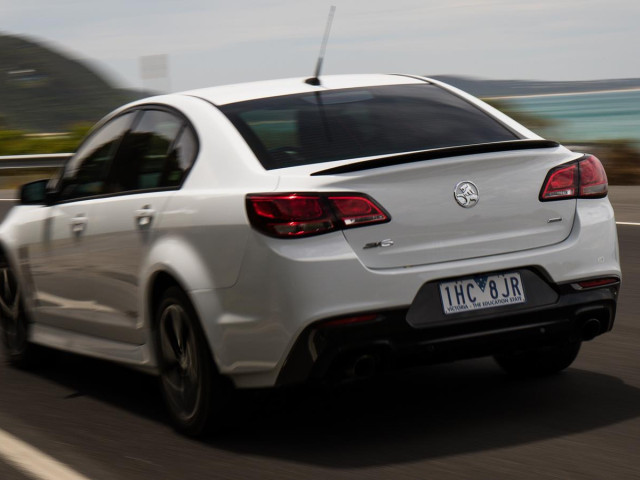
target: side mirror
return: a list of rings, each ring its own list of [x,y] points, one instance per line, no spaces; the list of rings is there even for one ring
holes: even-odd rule
[[[20,205],[45,205],[50,204],[51,196],[46,188],[49,183],[49,179],[41,180],[28,183],[24,185],[20,188]]]

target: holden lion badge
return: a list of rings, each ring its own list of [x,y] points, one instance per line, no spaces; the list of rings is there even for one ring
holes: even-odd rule
[[[454,192],[454,196],[457,203],[461,206],[465,208],[472,208],[478,203],[479,199],[479,194],[477,186],[473,183],[469,181],[463,181],[458,183],[455,187]]]

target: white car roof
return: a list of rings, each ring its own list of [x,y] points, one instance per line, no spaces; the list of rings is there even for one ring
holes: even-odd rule
[[[423,79],[408,76],[389,74],[363,74],[359,75],[342,75],[320,76],[321,85],[316,86],[305,83],[307,77],[251,82],[219,86],[181,92],[181,94],[198,97],[217,105],[222,105],[250,100],[300,93],[310,93],[332,89],[405,84],[412,84],[425,83]]]

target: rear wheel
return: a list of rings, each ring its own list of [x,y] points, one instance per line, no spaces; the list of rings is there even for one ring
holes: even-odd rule
[[[24,311],[22,299],[22,291],[13,270],[5,259],[0,258],[0,325],[4,357],[9,364],[20,367],[25,367],[29,365],[34,356],[33,347],[28,340],[28,320]]]
[[[177,287],[170,287],[164,292],[157,313],[157,342],[161,371],[160,380],[164,398],[174,425],[178,431],[191,436],[200,436],[210,432],[220,426],[219,419],[224,417],[224,410],[231,388],[217,372],[213,359],[191,303],[183,291]]]
[[[553,374],[561,371],[569,367],[577,357],[582,343],[578,341],[554,346],[543,347],[541,348],[496,355],[495,360],[508,374],[516,376],[543,376]]]

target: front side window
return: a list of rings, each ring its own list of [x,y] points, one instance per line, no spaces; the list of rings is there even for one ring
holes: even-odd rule
[[[163,110],[144,110],[140,119],[125,138],[115,163],[110,179],[110,191],[114,192],[135,191],[178,186],[194,160],[196,149],[195,136],[186,121],[177,115]]]
[[[425,83],[357,88],[282,96],[235,103],[219,107],[240,132],[265,168],[270,169],[364,157],[513,140],[520,138],[491,116],[459,97],[437,86]]]
[[[130,112],[111,120],[91,135],[65,167],[61,177],[58,181],[59,200],[65,201],[77,198],[90,197],[106,193],[106,187],[111,163],[119,147],[123,136],[130,126],[134,116],[134,112]]]

